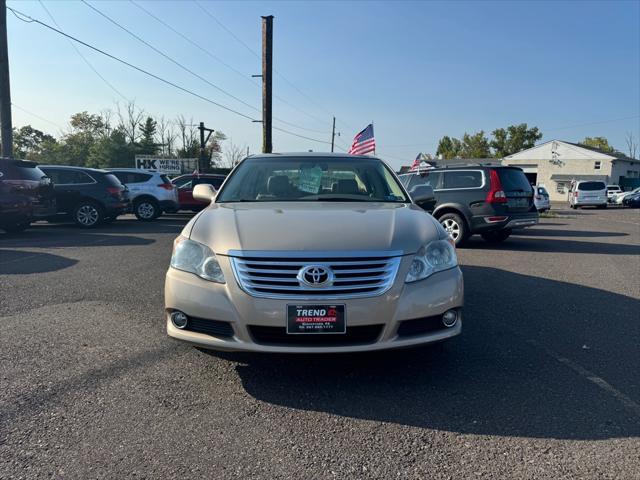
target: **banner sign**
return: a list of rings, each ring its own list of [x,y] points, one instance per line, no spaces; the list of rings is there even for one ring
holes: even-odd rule
[[[154,170],[167,174],[179,174],[183,173],[185,164],[186,165],[190,166],[198,163],[196,158],[164,158],[151,155],[136,155],[135,160],[135,168],[141,169]]]

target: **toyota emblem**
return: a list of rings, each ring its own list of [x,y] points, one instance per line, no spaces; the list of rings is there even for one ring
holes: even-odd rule
[[[333,273],[329,267],[321,265],[310,265],[302,268],[298,273],[297,278],[300,284],[312,287],[322,287],[330,285],[333,283],[334,277]]]

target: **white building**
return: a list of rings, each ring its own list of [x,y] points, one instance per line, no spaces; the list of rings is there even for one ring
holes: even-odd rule
[[[619,184],[622,178],[640,178],[640,160],[632,159],[620,152],[607,152],[587,146],[559,140],[552,140],[503,158],[503,164],[522,168],[531,182],[535,184],[545,186],[548,191],[552,201],[566,201],[571,180],[602,180],[609,184]]]

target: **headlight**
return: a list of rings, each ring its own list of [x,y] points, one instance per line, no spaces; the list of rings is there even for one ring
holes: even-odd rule
[[[206,280],[219,283],[225,283],[224,277],[223,273],[214,253],[207,246],[180,236],[175,241],[170,266],[176,269],[192,273]]]
[[[437,272],[449,269],[457,266],[457,258],[454,245],[452,240],[449,239],[445,240],[437,240],[431,242],[424,247],[420,249],[414,258],[406,277],[405,282],[409,283],[424,279]]]

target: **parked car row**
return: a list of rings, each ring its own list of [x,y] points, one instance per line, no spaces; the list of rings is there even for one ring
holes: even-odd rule
[[[61,221],[72,221],[80,227],[89,228],[114,221],[119,215],[131,212],[141,221],[152,221],[164,213],[172,213],[182,210],[198,211],[206,205],[193,198],[192,191],[194,186],[200,183],[207,183],[218,189],[225,179],[225,175],[195,174],[183,175],[172,180],[166,175],[156,171],[129,168],[97,169],[76,166],[40,165],[30,161],[2,158],[0,162],[0,229],[10,232],[20,232],[36,220]]]
[[[471,235],[478,234],[488,242],[497,243],[506,240],[514,229],[529,227],[538,223],[538,210],[535,203],[534,191],[523,171],[516,167],[490,165],[468,165],[462,166],[439,168],[420,168],[416,172],[400,175],[400,180],[412,196],[418,194],[425,185],[433,189],[434,199],[419,205],[430,213],[438,220],[458,246],[463,244]],[[538,193],[541,202],[543,193]]]

